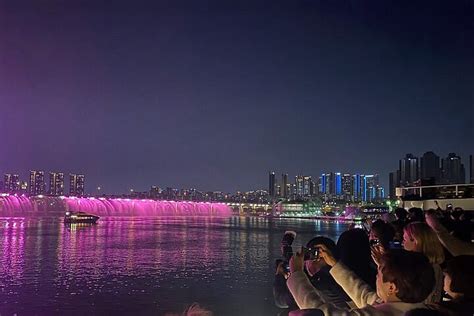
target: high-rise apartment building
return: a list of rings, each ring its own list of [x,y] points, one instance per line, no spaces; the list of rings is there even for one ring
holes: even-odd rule
[[[442,160],[442,173],[443,183],[448,184],[460,184],[465,183],[465,171],[464,166],[461,161],[461,157],[458,156],[454,153],[449,153],[448,157]]]
[[[70,187],[69,194],[72,196],[83,196],[85,192],[84,187],[85,178],[84,175],[80,174],[71,174],[69,175],[70,179]]]
[[[411,154],[407,154],[405,158],[404,158],[399,161],[400,181],[401,186],[410,186],[415,184],[419,179],[419,159]]]
[[[269,175],[269,190],[268,192],[270,197],[275,197],[276,195],[276,183],[275,172],[270,172]]]
[[[50,195],[57,196],[64,195],[64,173],[60,172],[50,172],[49,175],[49,193]]]
[[[11,185],[10,190],[15,193],[15,192],[19,192],[21,189],[20,185],[21,183],[18,174],[13,174],[12,177],[12,181]]]
[[[321,194],[327,196],[331,196],[335,195],[336,189],[336,180],[335,173],[331,172],[332,173],[323,173],[319,179],[319,190]]]
[[[433,185],[441,182],[440,156],[439,158],[434,152],[431,151],[424,153],[420,160],[420,176],[422,180],[429,185]]]
[[[358,174],[354,174],[353,177],[353,195],[354,201],[362,201],[363,194],[364,180],[365,175]]]
[[[306,197],[312,196],[314,192],[313,191],[313,184],[312,177],[310,176],[304,176],[303,179],[303,196]]]
[[[377,189],[379,185],[378,176],[377,174],[375,175],[365,175],[363,181],[363,191],[362,200],[367,202],[371,202],[372,201],[376,198],[377,190]]]
[[[351,174],[343,174],[342,177],[342,192],[344,196],[344,199],[348,200],[352,200],[353,196],[352,197],[353,191],[353,182]]]
[[[342,176],[340,172],[336,172],[335,174],[334,172],[334,194],[337,196],[341,196],[342,194]]]
[[[318,186],[318,190],[321,195],[324,195],[326,192],[326,183],[327,181],[326,174],[321,174],[321,176],[319,178]]]
[[[300,198],[304,196],[304,176],[299,175],[295,177],[296,193],[296,197]]]
[[[10,192],[10,190],[12,179],[12,174],[5,174],[4,177],[3,186],[3,190],[6,192]]]
[[[289,197],[288,182],[288,174],[282,174],[282,183],[281,187],[282,193],[282,197],[287,198]]]
[[[44,171],[40,171],[32,170],[30,172],[29,191],[30,195],[40,195],[45,194],[45,187],[46,189],[44,178]]]
[[[19,175],[17,174],[11,174],[9,173],[4,175],[3,190],[6,192],[12,193],[16,193],[20,192],[20,182]]]

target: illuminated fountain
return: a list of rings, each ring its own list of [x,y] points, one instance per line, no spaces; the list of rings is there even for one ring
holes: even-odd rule
[[[31,214],[35,215],[62,214],[66,211],[81,211],[102,216],[230,216],[232,212],[229,206],[223,203],[175,201],[160,201],[145,199],[138,200],[134,199],[113,198],[95,198],[91,197],[87,198],[65,197],[49,197],[41,196],[29,197],[22,195],[18,195],[0,194],[0,216],[21,216]]]
[[[12,215],[19,214],[17,215],[25,214],[31,212],[35,212],[37,209],[37,204],[33,203],[33,202],[30,198],[23,195],[11,195],[3,193],[4,194],[0,194],[0,215]]]
[[[66,209],[72,211],[83,211],[89,213],[106,216],[118,215],[151,216],[229,216],[232,210],[226,205],[222,203],[187,202],[183,201],[178,202],[174,201],[159,201],[143,199],[141,200],[116,198],[118,199],[94,198],[80,198],[68,197],[63,199],[66,201]]]

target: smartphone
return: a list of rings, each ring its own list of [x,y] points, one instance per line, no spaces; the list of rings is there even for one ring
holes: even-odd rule
[[[316,248],[309,248],[303,247],[304,256],[304,260],[314,260],[319,258],[319,248],[315,247]]]

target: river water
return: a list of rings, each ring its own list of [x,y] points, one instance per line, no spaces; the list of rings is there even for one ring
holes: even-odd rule
[[[64,225],[61,218],[12,217],[0,219],[0,247],[2,254],[0,261],[0,315],[101,315],[105,314],[122,315],[163,315],[170,312],[180,313],[190,303],[197,302],[220,315],[277,315],[278,309],[273,305],[272,288],[275,259],[280,258],[280,240],[285,230],[293,230],[298,233],[294,246],[300,246],[316,235],[325,235],[335,240],[349,225],[344,223],[315,220],[244,217],[219,218],[213,217],[109,217],[101,218],[97,225]]]

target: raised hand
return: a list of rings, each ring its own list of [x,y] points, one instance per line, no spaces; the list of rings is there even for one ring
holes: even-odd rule
[[[334,256],[328,248],[323,244],[317,244],[315,247],[319,248],[319,257],[323,260],[330,266],[334,266],[337,262],[337,261]]]
[[[299,271],[303,271],[304,263],[304,254],[303,247],[301,247],[301,249],[294,254],[291,258],[289,263],[290,267],[290,273],[293,273]]]
[[[377,245],[371,246],[371,255],[373,260],[376,264],[378,267],[380,264],[380,260],[383,255],[384,255],[385,251],[385,250],[382,245],[378,244]]]

